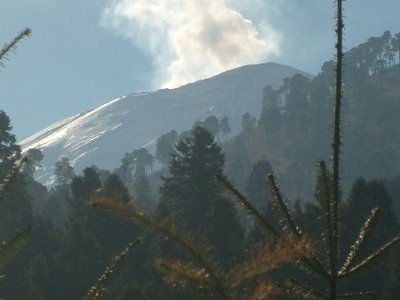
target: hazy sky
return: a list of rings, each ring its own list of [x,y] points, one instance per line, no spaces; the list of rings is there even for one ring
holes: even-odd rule
[[[6,68],[0,70],[0,106],[11,118],[15,134],[22,139],[60,119],[88,110],[113,98],[130,92],[151,90],[163,87],[172,87],[212,75],[243,64],[273,61],[289,65],[314,74],[318,73],[321,64],[333,55],[333,28],[332,1],[326,0],[37,0],[0,0],[0,42],[4,43],[12,39],[19,31],[28,25],[33,31],[33,36],[19,47],[15,56],[11,56]],[[348,49],[373,35],[380,35],[386,30],[400,32],[399,16],[400,0],[347,0],[345,4],[346,12],[346,45]]]

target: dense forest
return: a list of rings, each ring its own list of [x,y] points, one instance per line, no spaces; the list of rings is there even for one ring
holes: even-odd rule
[[[227,116],[212,116],[197,122],[185,132],[168,131],[157,140],[155,154],[145,148],[133,149],[122,157],[120,166],[114,170],[103,170],[93,165],[76,174],[68,158],[62,157],[55,164],[56,184],[49,189],[33,179],[43,157],[39,149],[30,149],[22,155],[12,131],[11,120],[4,111],[0,111],[0,234],[1,298],[8,299],[313,299],[352,297],[356,299],[397,299],[400,292],[400,253],[398,247],[400,228],[400,131],[396,124],[400,113],[400,34],[383,33],[348,51],[344,56],[343,84],[339,67],[342,61],[341,10],[339,6],[337,40],[338,58],[322,65],[320,73],[312,79],[299,74],[286,79],[278,90],[266,85],[260,102],[261,116],[258,120],[249,114],[243,115],[241,132],[232,135]],[[341,167],[341,190],[337,184],[335,164],[331,170],[323,161],[330,161],[332,130],[332,99],[341,100],[338,94],[338,81],[343,90],[342,103],[334,106],[343,108],[343,115],[337,115],[343,129]],[[31,33],[26,31],[1,52],[5,54]],[[333,156],[339,153],[338,145],[333,142]]]

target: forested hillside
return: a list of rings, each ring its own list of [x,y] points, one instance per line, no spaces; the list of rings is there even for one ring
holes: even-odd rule
[[[299,197],[309,201],[312,197],[317,159],[329,160],[330,154],[330,145],[331,125],[329,121],[333,115],[331,105],[334,94],[334,61],[323,64],[320,74],[311,79],[298,75],[288,78],[278,90],[268,86],[264,90],[261,117],[251,130],[243,131],[239,136],[232,139],[224,148],[228,157],[232,157],[232,161],[249,160],[254,163],[258,160],[267,159],[271,164],[287,194],[292,199]],[[400,95],[399,34],[394,37],[387,31],[381,37],[374,37],[346,53],[344,63],[344,91],[342,123],[344,128],[343,139],[343,168],[342,177],[344,185],[344,191],[348,191],[351,184],[357,177],[362,176],[366,178],[388,179],[400,173],[400,128],[396,125],[400,112]],[[230,174],[241,183],[247,177],[242,171]],[[235,149],[239,143],[242,151]],[[247,172],[251,169],[247,166]]]
[[[286,79],[280,88],[265,86],[260,104],[261,114],[258,120],[248,112],[242,116],[240,133],[232,136],[229,120],[225,115],[210,116],[195,123],[184,132],[169,131],[157,139],[155,154],[144,148],[132,149],[122,157],[120,165],[115,170],[105,170],[92,165],[77,174],[66,157],[60,158],[54,165],[55,185],[50,190],[33,179],[44,157],[39,149],[29,149],[23,156],[13,134],[9,117],[1,110],[0,117],[0,240],[5,241],[0,248],[1,285],[0,295],[6,299],[297,299],[339,299],[348,298],[397,299],[400,292],[399,220],[400,182],[400,130],[396,124],[400,113],[400,36],[385,32],[382,37],[373,38],[348,52],[345,57],[343,104],[338,89],[342,84],[340,71],[335,71],[341,63],[342,19],[339,13],[337,32],[338,59],[325,63],[316,77],[311,78],[298,74]],[[338,159],[333,167],[321,160],[330,161],[331,152],[339,158],[340,137],[331,139],[332,99],[337,99],[333,108],[343,107],[342,123],[343,139],[341,173],[338,177]],[[340,125],[340,114],[336,114],[334,125]],[[344,186],[340,190],[339,176]]]

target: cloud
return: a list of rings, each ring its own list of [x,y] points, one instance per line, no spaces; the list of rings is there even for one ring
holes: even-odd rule
[[[150,55],[157,70],[157,75],[154,83],[158,87],[165,87],[172,88],[207,77],[244,64],[258,63],[279,54],[280,35],[265,22],[258,22],[254,23],[241,14],[233,3],[222,0],[114,0],[104,9],[101,24],[116,31],[121,35],[131,40],[135,45]]]

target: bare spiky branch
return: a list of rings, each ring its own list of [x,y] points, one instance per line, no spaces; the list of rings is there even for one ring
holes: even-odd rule
[[[102,274],[97,280],[96,284],[89,289],[86,299],[91,300],[100,299],[104,297],[107,292],[106,287],[105,287],[112,277],[112,276],[116,269],[132,251],[134,247],[138,245],[142,239],[138,238],[132,242],[123,250],[116,256],[114,258],[112,262],[105,270]]]
[[[244,280],[265,274],[276,268],[283,263],[295,262],[297,260],[301,257],[306,257],[312,255],[312,247],[310,242],[305,238],[298,242],[293,242],[293,238],[288,236],[281,236],[276,243],[274,247],[267,245],[261,248],[261,250],[252,258],[232,270],[229,275],[227,280],[232,288],[234,288],[241,284]]]
[[[363,270],[379,260],[382,257],[395,248],[400,245],[400,236],[397,236],[390,241],[375,252],[367,258],[346,272],[340,273],[339,276],[341,278],[349,275]]]
[[[281,233],[274,228],[258,211],[246,198],[246,197],[241,194],[227,179],[220,175],[215,176],[219,182],[220,181],[228,190],[232,192],[243,208],[245,208],[248,213],[253,217],[260,226],[273,234],[275,238],[281,237]],[[325,270],[322,265],[317,258],[313,257],[309,258],[304,256],[301,260],[305,265],[312,269],[317,273],[324,277],[330,276]],[[301,239],[297,236],[297,242]]]
[[[31,29],[27,28],[22,31],[9,43],[4,45],[2,49],[0,51],[0,67],[4,67],[4,60],[8,60],[8,58],[9,54],[15,52],[16,48],[17,48],[18,44],[22,42],[30,36],[32,32]]]
[[[267,177],[268,184],[270,188],[270,192],[272,196],[273,200],[283,213],[284,217],[284,221],[287,225],[292,233],[299,239],[301,236],[301,234],[298,228],[295,224],[294,220],[291,215],[291,214],[287,205],[284,201],[282,195],[278,186],[276,182],[275,178],[273,174],[268,174]]]
[[[375,209],[372,209],[369,215],[364,223],[356,240],[352,246],[344,264],[339,273],[340,274],[345,273],[356,259],[357,259],[360,250],[365,241],[372,230],[372,227],[375,221],[378,214],[379,210],[378,208],[373,208]]]

